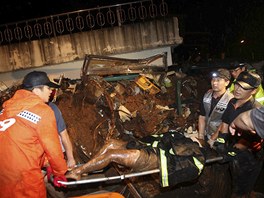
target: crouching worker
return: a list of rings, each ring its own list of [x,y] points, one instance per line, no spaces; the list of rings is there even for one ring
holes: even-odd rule
[[[160,169],[160,182],[163,187],[176,185],[176,184],[196,179],[200,174],[205,164],[205,160],[203,148],[200,148],[198,143],[191,140],[178,132],[168,132],[160,135],[148,136],[141,139],[127,142],[120,140],[112,139],[108,141],[90,161],[80,167],[74,169],[65,176],[68,178],[80,180],[82,174],[91,172],[102,169],[113,162],[126,167],[131,168],[132,172],[150,170],[158,168]]]

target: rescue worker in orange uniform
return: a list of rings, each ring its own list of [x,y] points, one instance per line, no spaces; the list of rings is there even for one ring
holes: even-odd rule
[[[4,102],[2,110],[0,114],[0,155],[1,159],[0,168],[0,197],[25,198],[46,198],[46,192],[43,175],[41,169],[45,166],[47,161],[49,165],[49,179],[53,174],[53,184],[58,187],[63,186],[57,181],[67,181],[64,175],[68,169],[62,151],[57,130],[55,116],[53,110],[47,105],[51,92],[50,87],[56,87],[56,84],[51,82],[45,72],[34,71],[27,74],[23,81],[23,85],[24,89],[17,90],[12,98]]]

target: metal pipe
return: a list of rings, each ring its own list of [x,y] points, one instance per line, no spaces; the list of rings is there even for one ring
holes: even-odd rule
[[[125,174],[117,176],[106,177],[96,178],[87,179],[75,181],[66,182],[62,181],[59,181],[57,182],[65,185],[73,185],[82,184],[93,183],[105,181],[115,180],[119,179],[123,180],[131,177],[140,176],[156,173],[160,172],[159,171],[159,169],[155,169],[147,171],[146,171],[135,173]]]
[[[182,110],[181,95],[181,80],[177,80],[176,85],[176,97],[177,107],[177,111],[178,115],[182,115]]]
[[[130,80],[134,79],[139,76],[139,74],[135,74],[133,75],[127,75],[113,76],[104,77],[104,81],[105,80],[108,82],[118,81],[121,80]]]
[[[213,158],[211,158],[206,160],[205,163],[207,164],[219,161],[223,160],[223,157],[221,156]]]

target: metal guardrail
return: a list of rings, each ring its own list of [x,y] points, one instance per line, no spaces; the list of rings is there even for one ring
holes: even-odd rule
[[[37,40],[54,37],[67,34],[82,32],[114,26],[121,26],[125,24],[134,23],[154,19],[160,17],[164,17],[168,15],[168,4],[163,0],[144,0],[138,1],[108,6],[105,6],[65,13],[27,20],[13,23],[5,24],[0,26],[0,45],[23,42],[26,41]]]

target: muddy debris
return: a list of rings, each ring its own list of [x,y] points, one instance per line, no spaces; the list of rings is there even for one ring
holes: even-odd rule
[[[208,81],[201,76],[182,76],[176,72],[166,76],[170,83],[166,85],[158,83],[144,75],[140,75],[135,78],[129,80],[107,81],[101,76],[86,76],[81,80],[74,80],[66,78],[62,79],[61,84],[61,89],[56,93],[56,102],[62,113],[66,123],[68,132],[73,145],[75,158],[78,164],[82,164],[88,161],[101,147],[107,139],[112,138],[122,139],[126,140],[132,136],[135,138],[140,138],[148,135],[159,134],[172,130],[180,131],[189,134],[197,132],[197,123],[199,103],[204,92],[208,89],[209,85]],[[186,184],[171,188],[161,188],[159,184],[158,174],[151,175],[133,178],[128,181],[107,182],[96,184],[74,186],[67,189],[63,193],[66,197],[83,195],[100,190],[115,191],[121,193],[127,197],[137,197],[132,191],[137,191],[141,197],[158,197],[175,190],[180,197],[188,197],[190,191],[195,192],[196,196],[205,196],[211,193],[210,188],[206,186],[206,182],[197,182]],[[137,80],[142,76],[147,79],[159,89],[158,93],[145,90],[137,84]],[[21,86],[18,86],[1,93],[1,103],[11,97],[13,92]],[[105,171],[105,175],[111,175],[116,174],[116,166],[108,167]],[[130,172],[125,167],[122,172]],[[208,170],[212,174],[217,170]],[[207,190],[200,190],[203,188]]]
[[[84,81],[76,86],[75,92],[67,91],[57,97],[56,103],[61,110],[65,120],[69,134],[74,145],[74,154],[78,163],[82,164],[88,161],[101,147],[107,139],[112,138],[123,139],[125,140],[131,136],[138,138],[150,135],[163,133],[171,130],[175,130],[187,133],[188,129],[192,130],[188,133],[197,132],[197,120],[199,103],[201,99],[202,95],[208,87],[208,82],[200,77],[186,76],[181,79],[174,74],[167,77],[171,80],[171,85],[167,87],[163,87],[163,91],[153,94],[141,88],[135,83],[136,79],[111,82],[107,82],[101,76],[87,76]],[[121,185],[126,185],[130,194],[131,189],[136,188],[142,197],[154,197],[167,191],[171,191],[171,189],[162,189],[159,184],[158,174],[150,175],[131,179],[130,184],[118,183],[119,188],[115,189],[119,193]],[[183,114],[179,114],[177,104],[177,88],[176,84],[180,81],[185,83],[181,87],[180,100]],[[183,189],[179,187],[182,191],[188,192],[189,184]],[[101,188],[107,189],[107,184],[100,184]],[[68,196],[75,191],[68,192]],[[201,86],[203,82],[205,86]],[[198,84],[200,90],[198,91]],[[129,171],[125,169],[124,172]]]

